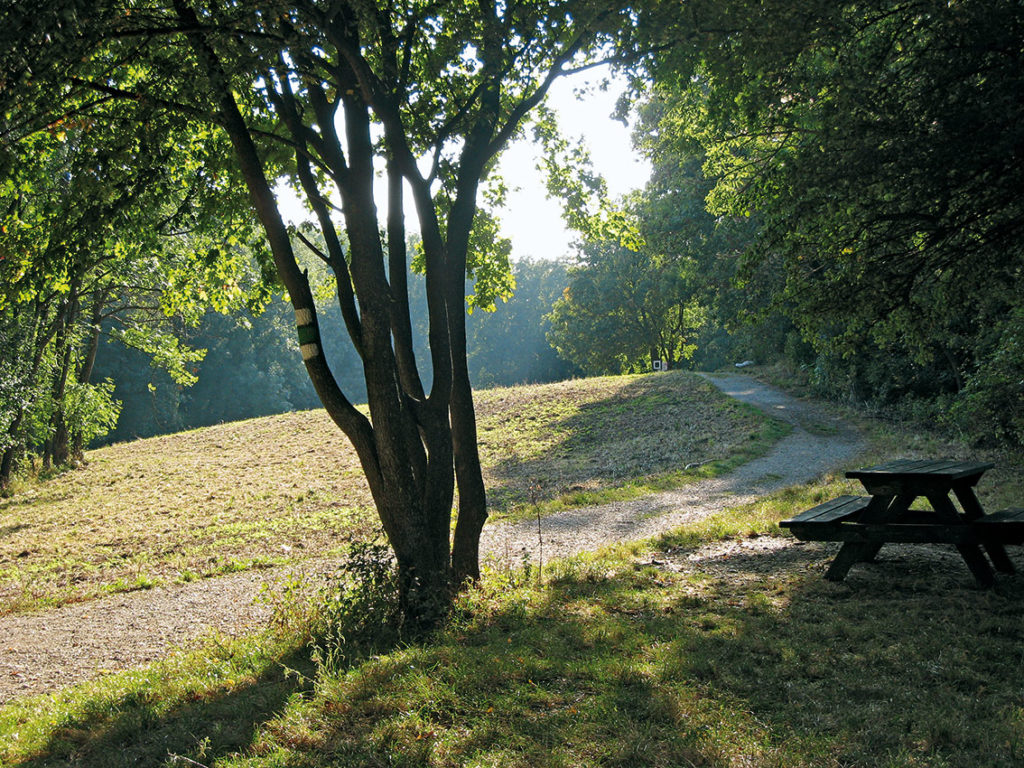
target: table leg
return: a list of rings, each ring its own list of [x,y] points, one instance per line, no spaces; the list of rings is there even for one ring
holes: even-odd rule
[[[994,575],[991,567],[983,555],[980,544],[957,544],[957,548],[968,567],[978,582],[983,587],[990,587],[994,582]],[[964,521],[965,516],[961,516],[948,496],[935,494],[927,497],[938,515],[952,521]]]
[[[871,523],[882,522],[906,511],[914,497],[905,497],[892,494],[873,494],[868,505],[858,518],[858,522]]]
[[[831,581],[843,581],[849,570],[856,562],[872,562],[882,547],[882,543],[846,542],[842,546],[826,572],[825,578]],[[880,522],[893,514],[897,516],[906,511],[914,496],[898,497],[892,494],[874,494],[868,506],[859,517],[859,522]]]
[[[1002,544],[987,542],[982,545],[989,556],[993,564],[998,571],[1009,574],[1015,573],[1015,568],[1006,551]]]
[[[990,565],[981,552],[977,545],[965,545],[956,545],[958,550],[980,586],[987,588],[994,584],[994,574]]]
[[[878,543],[874,544],[863,544],[863,551],[861,559],[862,562],[871,562],[875,560],[875,558],[883,545],[882,543]]]
[[[968,520],[975,520],[984,516],[984,511],[972,487],[966,485],[958,484],[953,487],[954,492],[960,503]],[[1003,545],[998,543],[992,542],[983,545],[997,571],[1005,573],[1015,573],[1015,567],[1009,558]]]
[[[845,542],[830,565],[825,575],[826,579],[832,581],[842,581],[854,563],[861,562],[874,556],[880,545],[851,542]]]

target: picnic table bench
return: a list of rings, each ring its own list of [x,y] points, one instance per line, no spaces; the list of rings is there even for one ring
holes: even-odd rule
[[[994,465],[987,463],[899,459],[875,466],[846,472],[848,478],[860,480],[870,496],[844,496],[828,501],[780,523],[798,539],[806,541],[835,541],[844,542],[825,575],[828,580],[842,581],[854,563],[872,560],[884,543],[947,543],[955,546],[980,585],[989,587],[994,581],[993,567],[1002,572],[1012,573],[1014,568],[1005,551],[1005,544],[1024,544],[1024,509],[1008,509],[986,515],[973,490],[985,471]],[[911,508],[918,498],[927,499],[931,509]]]

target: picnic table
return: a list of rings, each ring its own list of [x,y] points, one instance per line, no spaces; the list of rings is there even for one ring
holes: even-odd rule
[[[992,463],[899,459],[874,466],[847,472],[846,477],[862,482],[869,496],[843,496],[824,503],[779,524],[801,540],[839,541],[844,543],[827,570],[826,579],[838,581],[844,578],[854,563],[873,560],[884,543],[946,543],[954,545],[980,585],[988,587],[994,582],[993,567],[1000,572],[1012,573],[1015,569],[1005,550],[1005,544],[1024,544],[1024,509],[1008,509],[987,515],[973,490],[984,472],[993,467]],[[919,497],[929,501],[930,509],[911,507]]]

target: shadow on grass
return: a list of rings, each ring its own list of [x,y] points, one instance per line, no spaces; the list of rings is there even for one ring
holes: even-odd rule
[[[498,482],[491,484],[489,502],[499,515],[516,505],[550,501],[566,494],[615,488],[643,479],[657,484],[660,476],[666,482],[690,465],[707,467],[710,462],[722,460],[749,448],[751,443],[765,437],[760,417],[750,407],[724,397],[693,374],[681,372],[636,378],[611,395],[600,400],[580,404],[578,412],[547,425],[544,439],[554,436],[551,446],[540,455],[529,457],[514,454],[498,462],[489,472]]]
[[[31,525],[22,523],[23,524],[15,524],[3,526],[0,526],[0,538],[12,535],[24,529],[32,527]]]
[[[900,555],[871,567],[879,571],[838,585],[822,581],[812,551],[802,555],[808,572],[773,571],[771,553],[732,557],[729,573],[709,571],[685,576],[658,568],[628,565],[612,577],[597,570],[563,576],[530,605],[512,606],[429,647],[411,649],[338,680],[309,708],[320,735],[309,753],[292,753],[288,766],[323,760],[377,765],[688,765],[831,766],[870,765],[943,766],[1016,766],[1024,757],[1024,714],[1021,688],[1024,578],[1004,578],[999,591],[977,591],[966,569],[940,560],[909,563]]]
[[[702,566],[696,623],[681,633],[664,660],[663,672],[671,679],[687,681],[717,699],[735,701],[768,727],[776,743],[807,744],[812,750],[779,763],[797,765],[1016,766],[1024,759],[1024,695],[1019,684],[1024,667],[1020,644],[1024,636],[1024,577],[1001,575],[996,590],[981,591],[953,548],[889,546],[883,549],[875,563],[857,565],[843,583],[833,584],[821,578],[831,556],[820,548],[789,546],[775,552],[732,555]],[[1014,556],[1019,570],[1024,564],[1019,552]]]
[[[293,696],[307,692],[310,686],[297,676],[284,674],[286,667],[307,676],[314,671],[307,652],[300,651],[269,663],[246,684],[186,694],[183,702],[168,709],[154,698],[159,694],[135,690],[115,698],[95,699],[84,714],[69,719],[67,725],[54,731],[49,741],[36,757],[17,764],[29,768],[49,768],[68,765],[93,767],[177,764],[184,765],[211,764],[219,758],[247,749],[261,725],[281,711]]]
[[[247,766],[365,765],[636,766],[1016,766],[1024,759],[1024,694],[1021,690],[1024,577],[1003,577],[995,591],[976,590],[966,569],[940,557],[921,560],[895,549],[875,566],[856,566],[846,583],[832,584],[821,579],[827,554],[805,547],[741,554],[692,565],[691,552],[662,552],[650,564],[605,560],[571,565],[544,590],[527,590],[513,583],[480,597],[453,626],[430,643],[400,649],[319,680],[314,694],[269,674],[247,688],[147,719],[144,707],[115,734],[92,734],[78,746],[78,763],[64,747],[28,765],[55,765],[62,756],[80,765],[142,764],[171,752],[196,756],[195,743],[210,738],[202,763],[251,747],[257,731],[256,749],[239,761]]]

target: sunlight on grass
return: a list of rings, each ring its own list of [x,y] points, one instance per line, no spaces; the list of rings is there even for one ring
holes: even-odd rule
[[[790,429],[784,423],[766,418],[759,410],[722,396],[714,387],[692,374],[677,372],[659,375],[606,377],[533,387],[484,391],[478,395],[480,444],[493,517],[519,519],[573,507],[630,499],[724,472],[763,453]]]
[[[810,490],[738,511],[733,518],[682,529],[650,545],[634,545],[556,563],[543,585],[517,571],[487,573],[483,587],[465,594],[448,626],[433,639],[381,651],[333,671],[313,667],[302,650],[303,634],[233,640],[214,638],[198,651],[177,655],[146,670],[114,675],[54,696],[27,700],[0,709],[0,760],[5,765],[49,765],[72,759],[88,765],[171,764],[170,754],[216,766],[345,765],[456,766],[908,766],[1017,765],[1024,755],[1019,646],[1024,626],[1018,607],[1024,580],[1014,576],[1000,591],[979,592],[965,575],[930,568],[873,580],[869,588],[824,582],[820,557],[803,545],[743,546],[775,530],[776,511],[815,492]]]
[[[23,699],[0,708],[0,766],[214,765],[253,768],[353,765],[454,766],[755,766],[759,768],[885,766],[915,768],[1006,767],[1024,764],[1023,615],[1024,576],[1001,574],[996,590],[980,591],[956,555],[887,547],[879,563],[857,566],[844,583],[826,582],[829,545],[799,544],[779,531],[778,521],[836,495],[860,492],[839,470],[817,482],[787,488],[657,537],[546,565],[541,583],[535,570],[488,571],[481,586],[464,594],[446,627],[430,640],[373,643],[373,622],[355,617],[329,634],[344,650],[329,667],[312,661],[309,640],[319,616],[340,615],[304,584],[288,582],[269,597],[279,611],[276,631],[235,639],[216,636],[146,668],[101,677],[53,695]],[[896,455],[984,455],[929,437],[865,421],[869,449],[854,463],[869,464]],[[987,508],[1020,497],[1021,473],[1012,461],[985,475],[977,491]]]
[[[89,464],[0,502],[0,614],[84,600],[107,594],[194,580],[255,567],[265,567],[336,555],[349,541],[367,538],[379,527],[372,501],[353,449],[321,410],[250,420],[107,447],[88,454]],[[495,517],[543,513],[573,505],[633,497],[731,467],[765,449],[781,434],[776,421],[726,398],[695,376],[680,372],[647,376],[612,377],[488,390],[477,393],[484,472]]]

